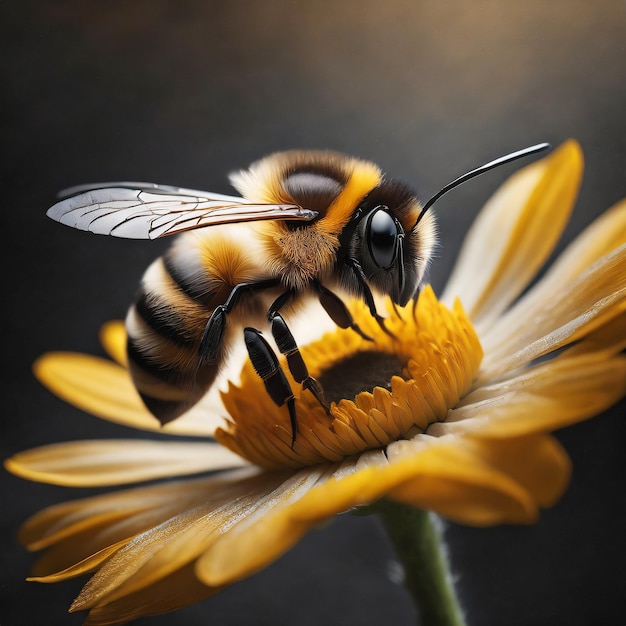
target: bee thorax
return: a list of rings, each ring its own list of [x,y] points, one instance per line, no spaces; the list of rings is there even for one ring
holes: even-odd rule
[[[283,282],[298,290],[302,290],[314,280],[327,274],[335,263],[338,240],[334,237],[319,233],[314,226],[306,228],[292,230],[282,229],[280,233],[276,233],[269,242],[272,252],[271,256],[276,274],[283,277]]]

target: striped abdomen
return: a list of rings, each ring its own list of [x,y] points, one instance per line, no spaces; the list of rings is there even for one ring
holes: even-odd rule
[[[214,381],[226,356],[226,345],[216,346],[217,358],[200,366],[199,359],[199,347],[208,320],[215,307],[224,303],[234,286],[258,277],[259,270],[251,260],[250,246],[226,236],[227,229],[216,229],[181,235],[164,257],[156,260],[145,273],[134,303],[129,310],[126,321],[128,337],[127,347],[129,367],[134,383],[147,407],[163,424],[178,417],[201,399]],[[236,233],[242,234],[241,226]]]

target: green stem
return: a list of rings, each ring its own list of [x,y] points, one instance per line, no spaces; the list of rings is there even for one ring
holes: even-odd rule
[[[433,515],[426,511],[395,502],[383,500],[370,507],[371,511],[378,514],[393,543],[404,570],[404,585],[411,594],[416,605],[421,625],[426,626],[465,626],[465,621],[452,582],[447,558],[439,525]]]

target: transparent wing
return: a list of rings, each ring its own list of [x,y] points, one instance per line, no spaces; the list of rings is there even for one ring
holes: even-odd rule
[[[54,220],[77,229],[113,236],[138,239],[153,239],[193,229],[219,224],[265,220],[290,220],[309,221],[316,217],[316,212],[291,204],[260,204],[238,197],[150,183],[132,182],[116,182],[91,185],[81,185],[64,190],[60,195],[63,199],[49,209],[47,215]]]

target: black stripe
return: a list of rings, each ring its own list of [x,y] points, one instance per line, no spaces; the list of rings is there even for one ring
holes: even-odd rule
[[[149,355],[142,351],[132,337],[129,337],[127,344],[127,356],[137,366],[152,376],[173,386],[177,386],[178,381],[190,378],[189,373],[176,365],[160,363],[149,357]]]
[[[212,301],[213,295],[209,289],[208,281],[205,275],[205,280],[204,284],[199,285],[197,281],[190,280],[185,274],[177,265],[175,261],[176,254],[170,251],[162,257],[164,268],[181,292],[194,301],[212,309]]]
[[[174,308],[161,301],[158,295],[146,292],[145,288],[140,288],[136,296],[135,305],[136,312],[140,317],[153,332],[179,346],[185,348],[193,348],[196,340],[186,332],[186,321],[178,314]]]
[[[160,422],[163,425],[181,416],[194,402],[190,402],[170,401],[157,398],[141,393],[140,394],[143,402],[148,409]]]

